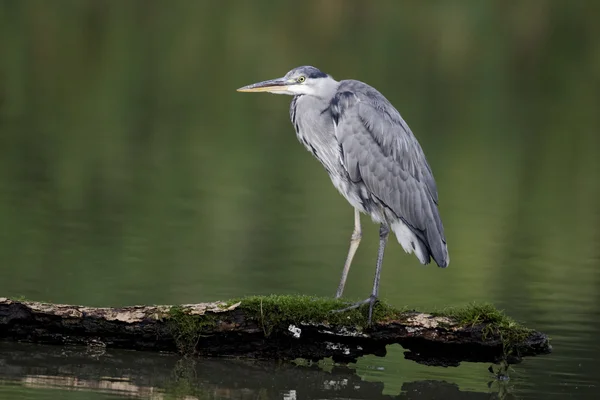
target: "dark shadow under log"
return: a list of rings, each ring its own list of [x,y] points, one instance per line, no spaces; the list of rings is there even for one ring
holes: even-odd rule
[[[344,313],[334,313],[330,311],[344,305],[340,301],[307,297],[281,296],[243,298],[237,301],[194,304],[178,306],[139,306],[112,308],[102,308],[23,301],[0,298],[0,339],[62,345],[79,345],[154,351],[180,352],[197,355],[291,360],[299,358],[315,361],[331,357],[338,362],[351,362],[364,355],[385,356],[387,344],[399,344],[406,350],[405,357],[420,363],[431,365],[455,366],[463,361],[496,363],[500,362],[517,363],[527,356],[549,353],[552,349],[545,334],[524,328],[489,306],[471,306],[459,312],[439,313],[435,315],[409,311],[399,311],[381,303],[376,307],[375,322],[367,327],[362,309]]]
[[[472,392],[453,383],[432,380],[418,381],[405,381],[403,377],[397,377],[396,386],[402,381],[402,394],[393,394],[386,390],[383,382],[362,377],[352,368],[346,365],[337,365],[327,370],[315,365],[301,365],[294,363],[277,363],[268,361],[241,359],[171,357],[164,354],[118,350],[89,351],[85,348],[73,347],[67,349],[56,346],[42,346],[26,344],[0,343],[0,385],[13,384],[29,387],[106,393],[114,396],[145,399],[283,399],[351,399],[355,400],[446,399],[490,400],[501,397],[495,395],[501,386],[490,377],[492,389],[484,392]],[[503,400],[513,399],[513,396],[502,396]]]
[[[245,359],[171,357],[164,354],[118,350],[89,351],[85,348],[77,347],[66,348],[55,346],[43,346],[26,344],[0,343],[0,388],[10,383],[27,387],[103,393],[119,397],[147,399],[249,399],[351,399],[355,400],[450,399],[487,400],[501,398],[505,400],[514,399],[511,395],[495,396],[502,386],[492,379],[489,383],[491,389],[484,392],[474,392],[449,382],[432,380],[418,381],[404,381],[405,377],[397,376],[396,385],[402,382],[401,393],[393,394],[386,390],[383,382],[359,376],[356,370],[346,365],[336,365],[327,370],[315,365],[304,365]]]

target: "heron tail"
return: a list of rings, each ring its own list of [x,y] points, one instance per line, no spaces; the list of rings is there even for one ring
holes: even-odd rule
[[[432,257],[437,265],[442,268],[446,268],[449,264],[449,256],[445,239],[441,233],[437,231],[436,227],[431,227],[426,232],[415,232],[402,221],[398,221],[391,224],[391,227],[395,234],[398,241],[406,252],[410,254],[413,252],[422,264],[429,264]]]

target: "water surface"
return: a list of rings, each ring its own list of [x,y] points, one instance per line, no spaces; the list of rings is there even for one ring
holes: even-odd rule
[[[335,292],[353,225],[353,210],[333,188],[325,171],[297,141],[287,115],[290,97],[236,93],[235,89],[248,83],[280,76],[297,65],[312,64],[340,79],[357,78],[374,85],[400,110],[422,145],[436,177],[451,261],[448,269],[422,265],[392,240],[385,257],[380,296],[395,306],[426,310],[478,301],[492,302],[522,323],[551,335],[555,352],[514,366],[509,382],[493,382],[485,364],[464,364],[457,368],[426,367],[403,359],[402,348],[391,345],[385,358],[368,357],[351,366],[300,366],[227,360],[182,361],[176,356],[115,352],[88,354],[83,349],[60,349],[2,343],[0,349],[0,398],[116,398],[125,396],[179,398],[189,395],[199,398],[484,398],[508,396],[545,399],[586,398],[597,392],[599,381],[600,288],[600,116],[600,30],[597,3],[556,1],[504,4],[488,2],[401,4],[394,1],[214,2],[78,1],[46,1],[0,2],[0,296],[97,306],[204,302],[254,294],[289,293],[331,296]],[[370,291],[377,247],[377,227],[363,217],[364,234],[344,295],[354,299],[364,298]]]

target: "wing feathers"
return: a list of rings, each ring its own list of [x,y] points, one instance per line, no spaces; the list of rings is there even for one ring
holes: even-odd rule
[[[445,267],[448,263],[448,256],[443,227],[437,207],[438,195],[433,175],[420,146],[410,130],[395,108],[377,91],[364,83],[356,81],[342,81],[330,108],[336,128],[336,134],[341,147],[342,161],[351,179],[355,182],[362,181],[372,195],[379,199],[401,219],[425,245],[439,266]]]

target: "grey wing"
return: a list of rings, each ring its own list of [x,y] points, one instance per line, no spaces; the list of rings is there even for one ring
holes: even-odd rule
[[[352,181],[357,182],[362,181],[369,192],[401,219],[426,247],[429,253],[440,267],[446,267],[449,261],[444,230],[437,206],[438,200],[437,188],[430,168],[418,142],[396,109],[377,91],[364,83],[356,81],[343,81],[331,103],[331,111],[341,152],[341,160]]]

